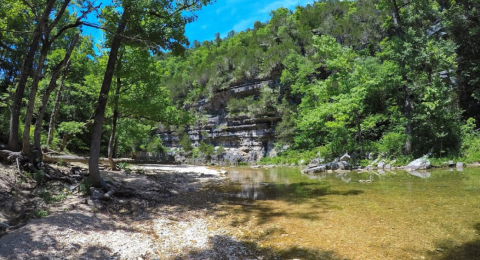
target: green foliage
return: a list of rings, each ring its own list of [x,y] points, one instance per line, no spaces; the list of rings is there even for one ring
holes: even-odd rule
[[[79,187],[79,191],[83,196],[87,196],[91,195],[91,193],[90,189],[92,186],[92,184],[90,178],[84,178],[82,182],[80,183]]]
[[[57,195],[52,195],[51,192],[46,189],[42,189],[40,193],[40,197],[45,201],[45,203],[49,204],[62,201],[66,199],[66,198],[70,193],[68,187],[64,187],[63,189],[59,190]]]
[[[130,173],[131,171],[130,165],[128,163],[124,162],[121,162],[117,164],[117,167],[122,170],[123,170],[127,173]]]
[[[193,149],[191,141],[188,135],[189,134],[184,134],[181,139],[180,142],[180,144],[184,150],[184,151],[189,152]]]
[[[40,218],[44,218],[48,216],[49,214],[49,212],[44,210],[39,210],[35,212],[35,215]]]
[[[465,124],[461,127],[462,137],[463,137],[461,149],[463,152],[463,154],[466,158],[466,162],[480,162],[480,133],[475,129],[476,125],[475,123],[475,119],[469,118]]]
[[[275,158],[265,158],[264,162],[296,164],[318,157],[330,160],[348,151],[358,153],[379,152],[403,162],[430,152],[440,158],[465,155],[470,161],[480,161],[480,137],[476,129],[479,115],[474,108],[480,98],[478,85],[480,81],[478,13],[480,8],[477,0],[450,1],[410,1],[406,3],[396,0],[320,1],[291,11],[285,8],[274,9],[268,22],[256,22],[253,28],[240,32],[231,32],[223,40],[218,33],[213,41],[194,42],[193,47],[185,50],[188,42],[184,35],[184,25],[194,19],[176,11],[184,2],[121,0],[103,8],[100,15],[102,25],[106,30],[104,46],[110,46],[116,28],[124,15],[128,23],[120,50],[120,65],[115,72],[114,85],[120,87],[118,96],[114,90],[109,93],[105,131],[110,130],[113,112],[118,111],[118,150],[120,154],[139,151],[164,152],[161,140],[153,134],[158,121],[179,126],[171,128],[181,136],[180,144],[187,153],[192,152],[193,156],[222,154],[225,148],[219,147],[215,153],[213,147],[202,141],[195,150],[185,132],[186,126],[196,124],[204,127],[208,122],[204,112],[195,110],[197,101],[203,102],[232,87],[267,80],[280,81],[279,85],[264,86],[252,95],[237,95],[227,100],[226,109],[230,117],[242,115],[257,118],[275,117],[283,119],[276,125],[277,146],[290,145],[290,149]],[[61,145],[57,134],[67,137],[70,151],[88,152],[91,135],[90,126],[108,59],[108,53],[95,53],[90,37],[82,37],[72,55],[70,68],[66,75],[54,133],[53,148]],[[5,140],[9,130],[9,112],[17,78],[23,66],[23,56],[28,50],[32,34],[20,33],[33,31],[36,15],[26,2],[8,0],[0,2],[0,138]],[[39,97],[48,84],[54,66],[61,59],[73,31],[68,31],[55,44],[48,54],[44,78],[40,84]],[[67,13],[59,24],[64,25],[76,18]],[[204,0],[187,10],[195,10],[211,2]],[[414,144],[411,151],[403,150],[408,140]],[[47,107],[47,118],[53,107],[53,96]],[[42,182],[42,173],[32,176]],[[103,136],[102,144],[107,143],[108,134]],[[206,139],[208,134],[202,130],[201,136]],[[172,55],[184,51],[182,56]]]
[[[47,180],[45,176],[45,173],[41,170],[38,171],[33,174],[33,176],[34,180],[38,183],[37,184],[41,186],[46,184]]]
[[[221,145],[215,150],[215,154],[219,155],[223,155],[221,154],[225,153],[225,149],[223,145]]]
[[[203,154],[205,156],[212,156],[214,154],[215,150],[214,146],[212,145],[210,145],[202,141],[201,141],[199,146],[198,148],[201,154]]]
[[[403,146],[405,143],[407,136],[403,133],[394,132],[390,132],[384,134],[378,144],[378,151],[388,156],[389,157],[397,158],[403,155]]]

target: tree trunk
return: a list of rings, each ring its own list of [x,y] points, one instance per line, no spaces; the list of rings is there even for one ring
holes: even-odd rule
[[[25,119],[23,135],[23,146],[22,153],[27,156],[31,155],[30,142],[30,129],[31,123],[33,116],[33,112],[35,103],[36,95],[38,88],[39,81],[41,80],[43,69],[48,52],[50,48],[50,44],[44,43],[42,47],[37,68],[33,77],[32,84],[29,97]]]
[[[121,63],[123,54],[124,53],[120,54],[120,61],[118,62],[117,71],[117,83],[114,100],[114,105],[113,118],[111,135],[109,140],[108,149],[108,157],[112,170],[117,170],[116,164],[113,160],[114,148],[116,135],[116,131],[118,116],[118,103],[121,86],[121,79],[119,75],[120,73],[121,67]]]
[[[408,89],[408,87],[405,83],[404,88],[404,97],[405,103],[404,107],[405,111],[405,114],[407,121],[405,128],[406,130],[407,139],[405,143],[405,147],[404,153],[409,155],[412,151],[412,142],[411,144],[412,139],[412,135],[411,116],[411,107]]]
[[[64,66],[66,66],[67,71],[70,62],[70,58],[71,54],[77,43],[79,38],[79,34],[76,34],[73,39],[71,43],[69,48],[66,53],[63,60],[59,63],[53,72],[49,85],[44,94],[42,98],[41,104],[39,108],[35,127],[34,134],[34,147],[37,151],[40,162],[42,158],[41,149],[41,129],[44,115],[46,108],[50,95],[57,85],[56,82]]]
[[[64,151],[65,148],[67,144],[68,139],[70,135],[66,133],[63,136],[62,142],[60,147],[60,151]]]
[[[91,152],[90,153],[89,165],[90,179],[93,186],[98,188],[101,187],[107,188],[107,185],[100,175],[98,164],[100,153],[100,148],[103,122],[106,105],[108,100],[108,96],[112,81],[115,69],[115,66],[119,49],[123,38],[121,34],[125,31],[127,21],[126,12],[129,11],[125,9],[113,39],[105,74],[95,112],[94,122],[92,134]]]
[[[362,158],[363,154],[363,141],[362,136],[361,123],[359,114],[356,112],[355,111],[355,115],[357,127],[357,132],[358,140],[360,147],[360,153],[359,158]]]
[[[403,89],[404,99],[404,109],[405,115],[407,122],[405,126],[405,130],[407,137],[404,148],[404,153],[409,155],[412,151],[412,137],[411,114],[411,105],[408,88],[407,81],[407,77],[405,73],[406,72],[402,72],[402,76],[404,83]],[[396,0],[392,0],[392,16],[394,23],[395,29],[395,33],[398,37],[402,38],[404,34],[401,25],[401,21],[400,10]],[[399,64],[401,68],[405,68],[404,60]]]
[[[117,108],[115,108],[113,118],[112,126],[112,130],[109,141],[108,150],[108,157],[112,170],[117,170],[116,164],[113,160],[114,149],[115,139],[116,130],[117,124],[118,113]]]
[[[35,28],[30,46],[24,61],[22,69],[13,100],[10,124],[10,129],[8,145],[9,149],[13,151],[19,151],[19,136],[18,136],[20,112],[22,104],[22,101],[27,81],[30,76],[31,71],[42,33],[46,27],[48,22],[48,19],[55,3],[55,0],[48,0],[43,13]]]
[[[59,108],[61,96],[65,79],[68,73],[69,65],[68,63],[67,66],[64,71],[56,97],[54,107],[52,111],[49,123],[48,137],[47,140],[47,147],[50,147],[51,144],[53,139],[54,132],[55,118]]]

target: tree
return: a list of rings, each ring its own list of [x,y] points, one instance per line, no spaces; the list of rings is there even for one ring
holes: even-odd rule
[[[49,85],[45,91],[39,108],[34,131],[34,146],[37,151],[38,155],[38,159],[40,160],[42,159],[41,142],[41,130],[42,126],[43,118],[47,105],[50,95],[57,86],[56,80],[57,81],[64,67],[66,67],[66,71],[68,71],[68,65],[70,61],[70,57],[74,49],[77,44],[79,38],[79,34],[76,34],[73,39],[68,50],[67,50],[65,55],[61,62],[56,65],[51,77]]]
[[[13,100],[10,124],[9,138],[8,142],[8,146],[11,151],[15,151],[19,150],[18,145],[19,141],[18,136],[19,121],[21,105],[24,92],[28,77],[30,76],[31,70],[33,66],[35,55],[37,51],[42,33],[43,33],[43,29],[47,27],[48,20],[53,8],[56,1],[54,0],[48,0],[41,15],[38,20],[32,36],[31,42],[29,46],[28,51],[25,57],[20,75]]]
[[[42,48],[41,48],[39,60],[36,71],[33,77],[32,84],[28,101],[23,134],[23,146],[22,153],[27,156],[30,156],[30,129],[33,113],[38,86],[43,72],[43,68],[49,51],[52,44],[64,34],[67,30],[78,27],[83,24],[82,21],[86,16],[88,14],[97,8],[90,3],[87,3],[86,10],[82,12],[82,15],[77,18],[72,22],[67,21],[65,24],[60,23],[61,28],[57,28],[58,31],[52,36],[50,35],[54,29],[61,20],[71,0],[65,0],[55,13],[55,17],[51,23],[44,23],[42,30]],[[66,62],[61,64],[62,68]],[[73,51],[73,48],[70,53]]]
[[[439,154],[443,153],[445,142],[449,142],[449,146],[458,141],[458,125],[459,111],[455,103],[457,99],[452,82],[444,77],[456,68],[455,59],[454,45],[440,34],[436,27],[444,27],[446,10],[441,8],[437,1],[412,1],[402,6],[395,0],[381,1],[382,9],[390,11],[390,18],[385,20],[384,27],[390,31],[390,38],[382,42],[382,51],[378,57],[396,62],[399,66],[399,74],[402,78],[400,86],[403,93],[403,102],[405,122],[405,132],[407,136],[404,150],[406,154],[416,153],[421,154],[434,151]],[[411,147],[414,140],[418,147]]]
[[[209,3],[209,0],[200,0],[184,1],[182,4],[174,1],[141,1],[125,0],[121,2],[121,11],[113,6],[103,9],[102,15],[105,19],[105,26],[108,30],[107,41],[110,46],[110,52],[108,61],[94,116],[91,149],[89,164],[90,178],[94,187],[108,187],[100,175],[98,164],[100,152],[100,145],[102,128],[106,106],[111,85],[118,56],[118,52],[123,42],[134,45],[146,45],[154,51],[159,51],[159,48],[166,50],[170,49],[175,53],[183,49],[182,44],[187,44],[184,34],[184,27],[187,22],[193,21],[194,17],[182,17],[182,11],[196,10]]]

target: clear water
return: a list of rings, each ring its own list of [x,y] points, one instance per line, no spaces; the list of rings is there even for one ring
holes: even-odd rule
[[[455,169],[445,169],[418,172],[390,171],[326,173],[312,176],[302,174],[299,168],[288,167],[284,168],[260,169],[238,168],[227,169],[231,183],[223,187],[229,198],[223,207],[221,216],[227,218],[231,226],[240,230],[244,239],[257,243],[263,248],[275,251],[286,259],[480,259],[480,168],[466,168],[462,171]]]

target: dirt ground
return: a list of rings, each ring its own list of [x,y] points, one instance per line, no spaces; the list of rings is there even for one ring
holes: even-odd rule
[[[211,188],[225,181],[218,170],[189,166],[161,166],[149,165],[141,167],[134,167],[128,172],[103,171],[102,175],[107,182],[116,187],[118,193],[109,201],[94,201],[78,187],[70,193],[67,189],[73,187],[61,181],[51,181],[41,186],[18,177],[15,166],[0,165],[0,224],[0,259],[169,259],[276,259],[274,255],[265,253],[248,243],[238,240],[222,222],[217,221],[213,210],[224,200],[222,194]],[[73,165],[51,166],[66,173]],[[86,165],[74,165],[86,170]]]

